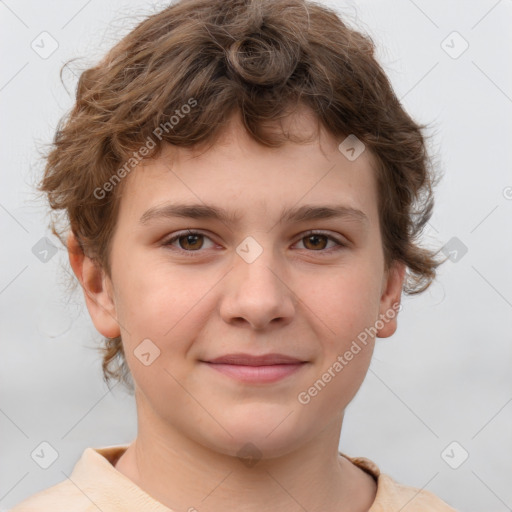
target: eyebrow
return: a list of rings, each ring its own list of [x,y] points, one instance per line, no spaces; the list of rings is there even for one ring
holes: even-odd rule
[[[231,223],[235,224],[240,222],[241,216],[238,211],[234,211],[230,212],[222,208],[204,204],[167,204],[162,206],[153,207],[147,210],[140,218],[139,222],[144,225],[153,220],[161,218],[176,218],[174,217],[197,219],[211,219],[218,220],[224,223]],[[368,224],[369,220],[366,214],[361,210],[346,206],[340,205],[303,205],[296,208],[282,209],[279,223],[293,222],[297,223],[306,221],[336,218],[344,219],[362,224]]]

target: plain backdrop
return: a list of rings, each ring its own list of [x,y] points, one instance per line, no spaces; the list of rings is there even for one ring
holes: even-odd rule
[[[323,2],[336,8],[348,23],[371,35],[378,48],[378,57],[403,104],[416,120],[429,125],[431,151],[445,176],[437,189],[435,212],[423,236],[424,245],[443,248],[452,259],[442,266],[435,284],[421,296],[404,298],[396,335],[379,341],[365,382],[347,411],[339,448],[348,455],[368,457],[399,482],[432,491],[454,507],[469,512],[500,512],[512,509],[512,228],[512,31],[512,2],[508,0],[451,1],[439,0],[333,1]],[[67,254],[49,231],[45,203],[36,200],[33,185],[42,170],[40,151],[51,141],[59,119],[71,107],[77,79],[72,69],[86,69],[147,14],[166,4],[141,1],[55,0],[50,3],[31,0],[0,0],[1,69],[0,74],[1,163],[0,216],[2,242],[0,273],[1,371],[0,402],[0,508],[7,509],[32,494],[66,478],[85,448],[127,443],[136,436],[136,416],[133,398],[117,386],[111,393],[101,379],[100,358],[95,348],[101,339],[93,327],[79,292],[71,296],[66,287]],[[30,455],[46,441],[57,451],[58,459],[45,470]],[[78,58],[76,66],[63,72],[68,92],[59,79],[60,67],[70,58]],[[59,248],[52,251],[45,237]]]

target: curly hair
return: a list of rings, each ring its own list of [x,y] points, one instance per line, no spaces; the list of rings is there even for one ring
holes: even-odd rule
[[[269,129],[279,120],[301,106],[310,108],[320,124],[335,137],[354,135],[363,142],[375,157],[380,225],[386,269],[396,260],[405,263],[407,270],[403,291],[407,294],[421,293],[430,286],[442,261],[436,259],[439,253],[420,247],[418,239],[432,214],[434,187],[438,180],[426,148],[425,125],[417,124],[401,106],[384,71],[375,58],[375,46],[371,38],[347,26],[333,10],[309,0],[181,0],[146,18],[112,48],[100,62],[82,73],[77,86],[76,101],[69,114],[60,120],[52,145],[46,156],[46,165],[39,189],[46,194],[53,214],[62,213],[66,219],[66,228],[59,228],[53,218],[49,226],[62,242],[65,231],[71,229],[83,251],[110,275],[110,245],[123,185],[121,178],[142,158],[157,157],[165,142],[180,147],[213,145],[232,114],[238,112],[249,135],[264,146],[277,147],[287,141],[302,142],[288,134]],[[103,348],[103,374],[106,382],[114,378],[129,383],[129,371],[125,362],[121,337],[105,339]]]

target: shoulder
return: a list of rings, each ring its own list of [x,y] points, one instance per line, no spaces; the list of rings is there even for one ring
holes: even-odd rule
[[[397,482],[390,476],[382,473],[377,465],[369,459],[364,457],[350,457],[340,452],[340,455],[344,456],[361,469],[373,476],[377,483],[377,490],[374,502],[368,512],[385,512],[391,510],[407,510],[407,512],[459,512],[430,491],[409,486],[404,485]]]
[[[9,512],[98,512],[97,508],[70,480],[66,480],[53,486],[38,492],[18,504],[9,510]]]
[[[388,502],[394,506],[407,507],[406,510],[410,512],[456,512],[458,511],[428,490],[404,485],[397,482],[391,477],[383,473],[379,477],[379,489],[382,489],[381,504],[383,508],[371,508],[371,512],[378,512],[386,510]]]
[[[113,464],[127,448],[127,445],[118,445],[99,448],[86,448],[77,462],[70,476],[61,482],[53,486],[38,492],[27,498],[8,511],[11,512],[98,512],[104,506],[105,510],[115,504],[116,496],[128,492],[133,489],[133,484],[116,471]]]

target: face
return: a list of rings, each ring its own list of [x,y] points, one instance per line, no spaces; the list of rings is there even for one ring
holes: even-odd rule
[[[359,388],[368,369],[375,340],[367,331],[400,300],[403,271],[385,272],[377,206],[377,191],[372,156],[367,150],[351,162],[337,148],[341,141],[322,131],[317,141],[307,144],[288,143],[280,148],[265,148],[249,138],[235,116],[219,143],[206,152],[166,147],[162,155],[133,171],[126,179],[111,254],[111,279],[103,277],[102,302],[112,315],[101,314],[93,307],[89,308],[98,330],[109,337],[121,333],[126,357],[134,379],[140,421],[147,410],[164,426],[221,453],[233,454],[250,441],[263,453],[281,454],[315,437],[341,414]],[[211,361],[232,354],[259,356],[274,354],[288,356],[289,361],[225,360],[223,365]],[[289,127],[302,133],[313,130],[313,119],[305,115],[289,119]],[[390,336],[397,326],[393,316],[379,330],[380,337]],[[344,209],[340,214],[327,216],[322,208]],[[224,213],[226,217],[211,216],[212,209]]]

